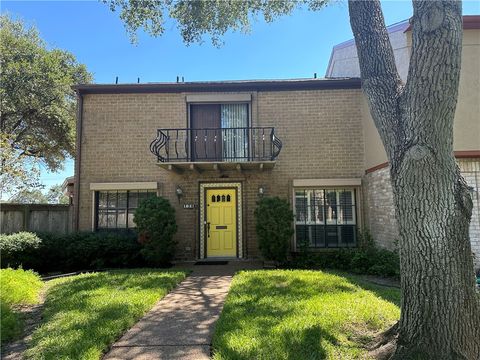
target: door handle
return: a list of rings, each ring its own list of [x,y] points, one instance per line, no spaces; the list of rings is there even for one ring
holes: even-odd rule
[[[210,235],[210,222],[207,222],[207,236],[209,239]]]

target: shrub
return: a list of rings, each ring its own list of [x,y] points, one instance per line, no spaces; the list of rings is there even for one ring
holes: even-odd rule
[[[327,251],[315,253],[311,251],[307,246],[300,247],[299,252],[291,264],[292,267],[299,268],[322,268],[340,270],[360,274],[383,276],[399,277],[400,273],[399,258],[396,252],[376,247],[375,243],[368,230],[364,230],[359,235],[358,247],[345,249],[330,249]]]
[[[16,246],[15,251],[9,251],[5,259],[2,249],[2,266],[22,267],[26,269],[33,269],[41,273],[54,272],[64,272],[105,268],[130,267],[136,267],[143,264],[140,252],[141,246],[137,241],[135,233],[115,232],[80,232],[62,235],[47,233],[33,234],[38,241],[32,245],[20,247]],[[11,235],[13,239],[18,238]]]
[[[140,235],[143,246],[141,253],[148,264],[152,266],[163,266],[168,265],[173,258],[176,244],[173,237],[177,230],[175,215],[175,210],[167,199],[160,197],[151,197],[141,202],[135,211],[134,216],[134,220]]]
[[[27,305],[36,304],[39,299],[39,293],[43,285],[43,284],[38,274],[30,270],[16,269],[7,268],[0,270],[0,286],[1,290],[0,295],[0,300],[9,305]]]
[[[136,233],[114,232],[100,232],[96,233],[89,232],[85,233],[76,233],[66,239],[70,242],[68,246],[68,256],[66,257],[65,268],[73,270],[111,268],[118,268],[133,267],[141,265],[140,245],[136,239]]]
[[[31,261],[35,258],[36,252],[41,245],[41,239],[36,234],[28,232],[19,232],[11,235],[0,234],[0,248],[2,267],[13,267],[15,268],[21,266],[23,263]]]
[[[294,232],[292,226],[293,214],[287,201],[276,197],[264,197],[258,201],[257,207],[254,212],[256,224],[256,231],[259,243],[259,248],[264,258],[268,260],[272,260],[281,263],[285,263],[287,258],[287,254],[289,247],[289,241]]]

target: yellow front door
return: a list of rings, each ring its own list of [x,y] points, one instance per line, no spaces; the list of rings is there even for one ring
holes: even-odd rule
[[[206,222],[207,257],[236,257],[237,220],[236,207],[236,189],[208,189],[206,192],[207,215]]]

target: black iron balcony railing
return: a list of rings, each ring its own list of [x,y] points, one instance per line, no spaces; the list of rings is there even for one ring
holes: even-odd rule
[[[150,150],[157,158],[159,162],[191,162],[214,161],[218,162],[257,161],[274,161],[279,154],[283,144],[275,134],[273,127],[246,127],[244,128],[214,128],[194,129],[190,128],[176,129],[158,129],[156,138],[150,143]]]

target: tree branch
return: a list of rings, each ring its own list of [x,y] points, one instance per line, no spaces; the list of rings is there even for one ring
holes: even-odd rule
[[[407,143],[428,149],[436,156],[444,157],[451,157],[453,153],[453,124],[451,120],[454,116],[456,107],[461,65],[462,27],[461,2],[456,0],[430,1],[413,1],[413,10],[412,51],[409,66],[408,78],[403,96],[406,107],[406,118],[409,122],[405,125],[405,134]]]
[[[367,97],[372,116],[390,160],[395,152],[402,126],[398,102],[403,86],[396,68],[393,51],[385,24],[379,0],[369,0],[363,1],[349,0],[349,7],[351,26],[354,34],[360,67],[363,89]]]

